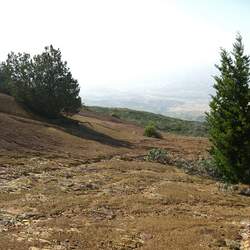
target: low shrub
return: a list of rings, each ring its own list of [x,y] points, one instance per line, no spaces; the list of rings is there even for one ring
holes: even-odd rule
[[[111,116],[114,118],[120,119],[119,115],[115,113],[111,113]]]
[[[199,160],[197,164],[199,169],[206,172],[208,175],[214,178],[219,179],[223,181],[224,181],[223,176],[220,174],[216,165],[216,163],[213,158],[210,157],[206,159]]]
[[[157,148],[150,150],[145,158],[145,160],[153,162],[166,163],[168,160],[168,156],[167,152],[163,149]]]
[[[158,132],[154,124],[150,123],[152,124],[148,124],[145,128],[144,132],[144,136],[158,138],[162,138],[161,134]]]

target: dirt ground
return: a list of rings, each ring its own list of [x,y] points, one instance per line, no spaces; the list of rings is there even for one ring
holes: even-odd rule
[[[191,249],[249,249],[250,213],[250,197],[240,195],[237,187],[227,189],[220,183],[207,177],[188,174],[185,170],[172,165],[147,162],[143,158],[151,148],[163,148],[177,158],[193,161],[207,157],[208,141],[204,138],[196,138],[165,134],[162,140],[143,137],[143,128],[108,117],[101,117],[85,112],[74,117],[81,124],[61,126],[34,119],[17,105],[6,105],[15,109],[3,107],[0,95],[0,249],[28,249],[33,250],[44,249],[124,249],[166,250]],[[5,103],[14,101],[10,98],[4,97]]]

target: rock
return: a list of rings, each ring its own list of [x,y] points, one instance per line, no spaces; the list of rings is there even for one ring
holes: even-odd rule
[[[81,184],[72,188],[73,191],[83,191],[92,190],[96,190],[100,187],[96,184],[94,183],[88,183],[84,184]]]
[[[50,233],[47,231],[42,231],[44,232],[39,232],[40,237],[42,237],[44,239],[48,239],[50,237]]]
[[[230,250],[240,250],[241,246],[240,242],[232,240],[226,239],[225,242],[226,242],[226,246],[229,247]]]
[[[7,226],[9,223],[10,225],[10,220],[3,218],[5,219],[0,219],[0,225]]]
[[[47,240],[43,239],[39,239],[39,241],[43,243],[50,244],[51,242]]]
[[[30,219],[36,219],[34,220],[39,219],[45,217],[43,214],[36,213],[30,212],[26,212],[28,213],[24,213],[22,214],[17,216],[18,219],[24,221],[26,221]]]
[[[220,247],[225,247],[226,245],[226,241],[223,239],[218,239],[220,240],[216,240],[214,244],[215,246]]]
[[[147,233],[141,233],[140,236],[140,238],[144,241],[152,239],[153,237],[151,234]]]
[[[1,215],[0,216],[0,227],[5,227],[10,226],[16,224],[17,221],[12,216],[8,214],[3,214]]]
[[[86,186],[87,189],[95,189],[98,187],[92,183],[87,183]]]
[[[250,187],[246,188],[245,188],[239,191],[241,192],[238,192],[242,195],[249,196],[250,198]]]

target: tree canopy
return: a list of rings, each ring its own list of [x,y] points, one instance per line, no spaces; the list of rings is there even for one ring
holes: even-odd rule
[[[33,57],[26,53],[20,53],[16,54],[12,52],[8,56],[7,60],[3,64],[3,69],[10,78],[11,83],[10,84],[11,93],[18,101],[23,103],[36,112],[42,115],[52,118],[58,117],[63,113],[75,113],[81,106],[81,99],[79,95],[80,88],[78,82],[73,77],[67,65],[67,62],[62,60],[61,50],[57,49],[54,49],[52,45],[45,48],[44,52]]]
[[[7,73],[5,68],[3,64],[0,64],[0,92],[3,93],[7,94],[11,94],[10,86],[9,81],[10,81],[9,78],[9,74]]]

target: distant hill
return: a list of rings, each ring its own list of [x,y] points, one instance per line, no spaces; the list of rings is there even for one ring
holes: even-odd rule
[[[141,126],[146,126],[149,122],[153,122],[159,130],[166,132],[177,133],[177,134],[197,136],[207,136],[207,130],[204,122],[194,121],[188,121],[152,113],[149,112],[139,111],[123,108],[112,108],[92,106],[87,108],[88,110],[93,111],[97,113],[111,116],[119,118],[126,121],[133,122]]]

